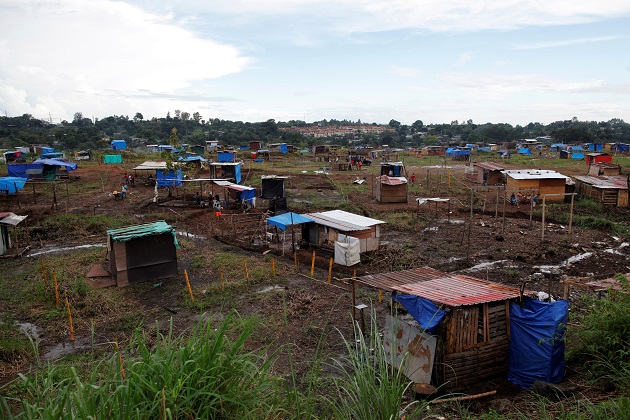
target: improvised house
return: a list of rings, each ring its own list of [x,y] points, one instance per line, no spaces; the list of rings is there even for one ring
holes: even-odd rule
[[[119,164],[123,163],[123,159],[122,154],[107,154],[103,156],[104,162],[104,164]]]
[[[249,144],[249,150],[256,151],[254,150],[258,150],[262,148],[262,142],[260,141],[250,141]]]
[[[237,184],[241,182],[241,168],[242,162],[211,162],[210,165],[211,173],[211,177],[215,179],[230,179],[234,180]]]
[[[17,225],[21,223],[27,216],[22,216],[9,212],[2,212],[0,215],[0,256],[4,257],[9,256],[16,257],[22,255],[22,253],[29,249],[28,246],[20,248],[18,238]],[[11,239],[11,234],[10,227],[12,227],[14,240]]]
[[[117,140],[112,140],[111,142],[111,146],[113,150],[122,150],[127,148],[125,140],[119,140],[121,139]]]
[[[575,176],[575,191],[579,194],[590,197],[602,204],[620,207],[629,207],[628,194],[628,176],[623,175],[617,176],[602,176],[598,177],[592,176]]]
[[[612,176],[621,175],[621,166],[617,164],[607,163],[604,162],[600,163],[593,163],[589,164],[588,175],[595,176]]]
[[[380,244],[380,225],[386,222],[339,210],[334,210],[323,212],[306,214],[305,216],[313,220],[313,223],[306,223],[302,225],[302,240],[312,246],[335,246],[335,260],[338,264],[347,265],[353,265],[358,257],[358,253],[377,250]],[[338,249],[336,241],[352,247],[349,251]],[[344,253],[348,253],[348,261],[346,261]],[[355,261],[354,263],[349,263],[350,260]]]
[[[268,148],[269,152],[274,153],[280,153],[284,154],[288,153],[289,149],[287,143],[275,143],[271,144],[268,144]]]
[[[174,229],[164,221],[156,222],[107,230],[108,239],[107,257],[109,261],[109,271],[116,281],[117,287],[123,287],[129,284],[175,277],[178,273],[176,248],[179,248]]]
[[[284,182],[289,176],[266,175],[262,175],[261,178],[262,188],[260,197],[264,199],[270,199],[281,198],[285,196]]]
[[[388,163],[381,163],[380,176],[376,178],[375,199],[381,203],[407,203],[408,183],[404,166],[402,162],[386,162]]]
[[[590,165],[592,163],[611,163],[612,161],[612,157],[610,154],[603,152],[594,152],[590,153],[586,153],[584,154],[585,160],[587,165]]]
[[[519,190],[536,190],[540,195],[553,194],[564,194],[566,190],[567,177],[555,171],[547,170],[525,169],[527,170],[508,170],[504,171],[506,179],[506,190],[516,191]],[[546,202],[564,202],[564,196],[557,196],[550,196],[546,198]]]
[[[485,185],[498,185],[501,181],[503,177],[502,171],[506,170],[505,166],[491,162],[480,162],[478,163],[474,163],[473,166],[476,171],[476,182]]]
[[[231,182],[223,180],[213,180],[213,183],[224,188],[224,200],[227,208],[255,208],[256,196],[256,189],[252,187],[235,184]]]
[[[518,288],[463,275],[441,272],[425,266],[403,271],[361,276],[356,279],[358,283],[392,293],[392,299],[403,305],[418,323],[414,326],[400,326],[398,330],[386,327],[384,340],[385,350],[400,357],[408,357],[402,371],[414,382],[452,389],[473,385],[485,378],[507,375],[510,343],[510,302],[521,295]]]

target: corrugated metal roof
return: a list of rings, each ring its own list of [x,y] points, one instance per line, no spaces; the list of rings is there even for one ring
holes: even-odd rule
[[[375,225],[384,223],[386,222],[358,215],[340,210],[334,210],[330,211],[317,213],[308,213],[307,216],[315,221],[316,223],[336,229],[340,231],[357,231],[366,230]]]
[[[617,164],[615,164],[608,162],[593,162],[589,164],[591,165],[589,166],[595,166],[603,168],[615,168],[613,169],[621,168],[621,166]]]
[[[575,176],[576,180],[578,180],[587,184],[591,185],[596,188],[611,189],[628,189],[628,178],[625,176],[611,176],[605,177],[583,176]]]
[[[20,216],[13,213],[0,213],[0,224],[10,225],[15,226],[20,223],[29,216],[25,215],[26,216]]]
[[[442,304],[452,307],[471,305],[506,300],[518,297],[521,293],[518,288],[463,275],[441,272],[428,267],[421,267],[403,271],[362,276],[358,277],[358,281],[367,285],[389,291],[395,291],[428,299],[437,304]]]
[[[163,170],[167,169],[167,164],[166,162],[146,161],[139,165],[133,168],[135,170]]]
[[[494,170],[501,171],[506,169],[506,167],[502,165],[492,162],[478,162],[480,163],[475,163],[474,166],[475,166],[490,170]]]
[[[514,179],[518,179],[522,180],[527,179],[566,179],[567,177],[555,171],[549,170],[542,170],[528,169],[526,170],[506,170],[505,173],[508,176]]]
[[[389,185],[401,185],[409,183],[405,177],[392,177],[385,175],[379,177],[378,178],[382,184]]]

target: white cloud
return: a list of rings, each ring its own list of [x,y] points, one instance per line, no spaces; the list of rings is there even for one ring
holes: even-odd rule
[[[415,77],[418,73],[417,69],[413,68],[404,67],[396,66],[389,66],[388,70],[391,73],[398,76],[411,77]]]
[[[456,66],[459,67],[465,66],[466,64],[472,60],[475,54],[474,52],[464,52],[460,54],[459,54]]]
[[[573,39],[553,41],[547,42],[519,45],[514,46],[513,49],[520,50],[536,49],[549,48],[561,47],[573,45],[577,45],[589,43],[604,42],[619,39],[623,37],[615,36],[606,36],[604,37],[582,38]]]
[[[64,119],[87,107],[94,112],[110,109],[113,101],[118,101],[118,109],[126,109],[125,103],[143,90],[174,94],[196,81],[219,77],[242,70],[251,60],[241,56],[236,48],[199,37],[174,23],[171,17],[154,15],[128,4],[106,0],[18,0],[0,0],[0,72],[0,85],[5,103],[9,110],[18,113],[30,112],[36,117],[48,105]],[[152,105],[157,109],[171,109],[164,97]],[[55,98],[52,105],[49,98]]]

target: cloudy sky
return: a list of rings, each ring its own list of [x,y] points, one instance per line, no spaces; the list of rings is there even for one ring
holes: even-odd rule
[[[582,120],[630,119],[630,0],[575,1],[571,0],[103,0],[0,0],[0,114],[14,117],[28,113],[39,119],[71,120],[75,111],[96,119],[112,115],[162,117],[177,109],[211,118],[247,121],[344,119],[386,123],[393,119],[409,124],[419,119],[430,124],[472,119],[475,123],[506,122],[513,124],[544,123],[576,117]]]

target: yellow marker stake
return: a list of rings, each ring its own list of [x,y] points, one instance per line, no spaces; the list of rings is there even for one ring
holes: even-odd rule
[[[41,263],[42,271],[44,283],[48,286],[47,277],[46,269],[45,267],[45,263],[43,259],[42,258]]]
[[[378,294],[378,302],[381,303],[382,301],[383,294],[381,289],[380,291],[379,289]]]
[[[353,273],[353,277],[357,278],[356,277],[356,269],[354,269]]]
[[[247,260],[244,260],[244,265],[246,277],[247,284],[249,284],[249,276],[247,264]]]
[[[73,343],[74,341],[74,331],[72,318],[71,311],[68,299],[66,294],[64,293],[68,316],[69,323],[70,339]]]
[[[272,270],[272,274],[275,278],[276,275],[275,260],[273,257],[271,261]]]
[[[55,290],[56,306],[59,306],[59,297],[58,284],[57,280],[56,273],[53,272],[53,278]]]
[[[331,283],[332,273],[333,262],[333,258],[331,256],[329,264],[328,278],[328,282],[329,284]]]
[[[194,302],[194,299],[188,275],[186,270],[184,270],[184,273],[187,286],[188,291],[192,302]]]
[[[224,291],[224,281],[223,272],[221,269],[220,274],[221,290]]]
[[[125,379],[125,373],[123,364],[123,360],[121,354],[117,340],[114,341],[114,342],[116,350],[118,355],[120,368],[120,372],[123,380]]]
[[[314,270],[316,255],[316,253],[317,252],[313,251],[312,256],[311,272],[310,274],[312,278],[314,275]]]

